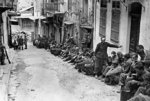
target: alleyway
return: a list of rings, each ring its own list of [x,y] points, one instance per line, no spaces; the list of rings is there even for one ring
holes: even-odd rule
[[[12,73],[10,81],[10,89],[9,94],[11,99],[9,100],[12,101],[15,99],[15,101],[119,101],[120,98],[118,93],[115,93],[119,90],[119,86],[109,86],[98,80],[92,77],[89,77],[79,73],[73,68],[74,66],[65,62],[64,62],[58,57],[53,56],[51,53],[43,49],[38,49],[30,45],[28,49],[29,50],[25,50],[17,52],[16,62],[11,73]]]

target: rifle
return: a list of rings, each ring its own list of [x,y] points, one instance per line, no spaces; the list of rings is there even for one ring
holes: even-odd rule
[[[6,48],[4,48],[5,53],[8,61],[9,63],[10,65],[11,63],[11,62],[8,56],[8,54]]]

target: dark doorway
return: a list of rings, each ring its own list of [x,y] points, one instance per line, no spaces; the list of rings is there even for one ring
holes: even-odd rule
[[[142,6],[140,3],[132,3],[131,6],[131,10],[129,14],[130,14],[131,20],[131,24],[130,39],[130,44],[129,51],[131,52],[135,52],[136,51],[136,47],[139,43],[139,39],[140,27],[141,16]]]

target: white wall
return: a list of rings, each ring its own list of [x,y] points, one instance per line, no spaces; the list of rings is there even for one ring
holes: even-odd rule
[[[119,41],[120,45],[124,46],[118,51],[120,51],[124,53],[128,53],[129,51],[129,45],[130,39],[129,41],[130,37],[130,26],[128,26],[129,24],[129,20],[128,16],[129,18],[128,14],[128,10],[122,3],[121,8],[121,15],[120,19],[121,17],[120,22],[120,26]]]
[[[60,12],[64,12],[67,11],[68,7],[68,0],[61,0],[65,2],[61,4],[60,7]]]
[[[31,6],[31,5],[34,0],[18,0],[18,4],[17,7],[18,5],[17,9],[18,11],[24,8],[26,8],[30,6]],[[38,0],[41,1],[43,0]]]
[[[128,10],[126,10],[126,8],[122,5],[121,5],[120,26],[119,41],[119,43],[117,44],[112,42],[111,39],[111,28],[112,12],[112,4],[111,2],[107,4],[107,13],[106,28],[106,41],[110,43],[118,45],[122,45],[124,47],[120,48],[108,48],[108,54],[111,55],[109,54],[113,51],[117,51],[115,52],[121,51],[123,53],[127,53],[129,49],[129,38],[130,34],[129,34],[130,32],[128,30],[128,20],[129,22],[128,15]],[[97,2],[96,13],[96,17],[95,21],[96,25],[94,28],[96,28],[94,32],[94,38],[93,42],[94,46],[94,51],[96,47],[96,46],[100,41],[99,31],[100,21],[100,4],[101,3]]]
[[[144,45],[144,46],[146,50],[150,50],[150,0],[146,0],[145,3],[143,3],[145,7],[145,11],[143,7],[142,11],[141,22],[140,34],[140,38],[139,43],[143,45]]]
[[[100,3],[98,2],[97,1],[95,9],[96,13],[95,17],[96,16],[94,19],[94,27],[93,40],[93,50],[95,50],[97,45],[100,41],[99,31],[100,21]]]
[[[3,22],[3,30],[4,34],[3,32],[4,36],[3,39],[4,37],[3,41],[4,39],[4,44],[7,49],[8,45],[8,38],[7,25],[7,11],[3,13],[2,12]]]

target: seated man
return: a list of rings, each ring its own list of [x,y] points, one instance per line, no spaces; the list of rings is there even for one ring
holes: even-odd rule
[[[75,59],[78,57],[79,53],[79,48],[77,47],[76,46],[71,59],[69,62],[70,63],[74,63]]]
[[[139,87],[143,84],[144,80],[144,75],[148,73],[149,72],[144,70],[144,66],[142,62],[137,62],[135,65],[135,69],[136,73],[134,75],[133,73],[131,77],[127,77],[125,86],[124,87],[124,91],[129,92],[136,92]]]
[[[119,82],[119,77],[123,70],[121,66],[119,65],[118,61],[113,61],[112,65],[110,69],[106,74],[105,79],[105,83],[108,84],[112,84],[112,85],[120,83]]]
[[[94,68],[95,56],[91,53],[92,54],[88,54],[90,55],[88,56],[86,61],[88,62],[85,62],[84,66],[81,68],[81,71],[85,72],[86,75],[93,75],[94,77]]]
[[[84,58],[83,53],[79,53],[74,61],[74,64],[76,64],[80,63],[84,61]]]
[[[85,64],[89,64],[91,61],[91,60],[87,54],[86,56],[82,56],[82,62],[78,63],[77,63],[76,67],[77,65],[76,70],[77,68],[79,72],[82,72],[83,67],[84,69]]]
[[[145,82],[141,83],[141,87],[139,87],[134,96],[135,97],[133,97],[129,100],[127,101],[150,101],[150,73],[146,73],[143,77],[144,81]]]
[[[69,53],[70,47],[67,47],[67,49],[62,51],[63,53],[62,54],[62,58],[66,58],[67,57]]]
[[[120,76],[120,80],[119,84],[122,86],[124,86],[126,81],[127,76],[128,77],[131,77],[132,73],[136,73],[135,72],[134,66],[136,62],[138,57],[137,54],[133,53],[131,54],[127,54],[124,56],[124,60],[125,60],[123,64],[122,63],[123,69],[123,74],[122,72]]]
[[[117,52],[117,54],[118,62],[121,66],[124,61],[124,58],[122,57],[124,57],[122,53],[121,52]]]
[[[106,65],[103,66],[102,74],[98,79],[102,80],[102,82],[105,77],[107,72],[111,69],[112,65],[112,62],[117,61],[118,61],[118,58],[115,51],[112,51],[111,54],[111,56],[109,56],[106,62]]]
[[[68,61],[72,59],[72,58],[76,55],[72,52],[70,50],[68,55],[64,60],[64,61]]]

